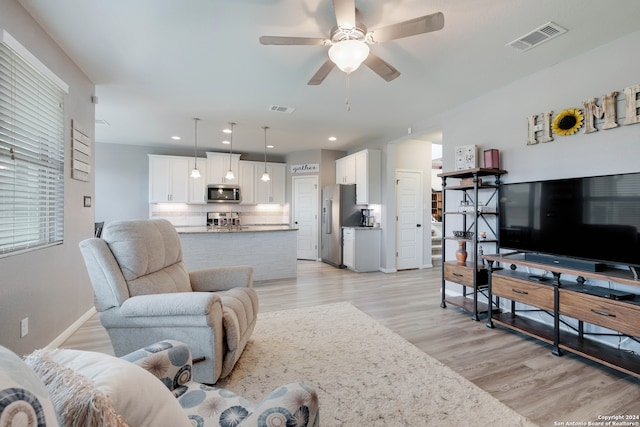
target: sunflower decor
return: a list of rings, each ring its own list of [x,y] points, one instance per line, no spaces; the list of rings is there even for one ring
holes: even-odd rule
[[[554,117],[552,124],[552,130],[555,134],[563,136],[576,133],[583,123],[584,117],[580,109],[574,108],[570,108],[562,111]]]

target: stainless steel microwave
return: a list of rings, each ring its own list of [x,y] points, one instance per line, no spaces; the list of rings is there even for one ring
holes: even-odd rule
[[[213,184],[207,186],[206,199],[208,203],[241,203],[241,194],[239,185],[221,184]]]

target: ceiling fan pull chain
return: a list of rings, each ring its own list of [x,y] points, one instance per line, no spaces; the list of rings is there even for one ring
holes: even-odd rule
[[[349,111],[350,111],[349,92],[349,79],[350,73],[346,74],[346,97],[345,102],[346,110]]]

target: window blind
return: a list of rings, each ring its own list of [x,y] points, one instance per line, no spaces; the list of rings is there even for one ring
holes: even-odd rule
[[[61,243],[64,237],[64,90],[42,70],[42,64],[23,54],[25,48],[15,48],[17,42],[0,29],[2,37],[0,44],[0,257]]]

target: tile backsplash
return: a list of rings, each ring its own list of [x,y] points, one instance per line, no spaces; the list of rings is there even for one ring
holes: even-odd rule
[[[241,225],[272,225],[289,224],[289,205],[240,205],[218,204],[194,205],[171,203],[165,204],[150,204],[149,216],[152,218],[164,218],[168,220],[173,224],[177,226],[202,226],[206,225],[206,220],[207,212],[239,212]]]

